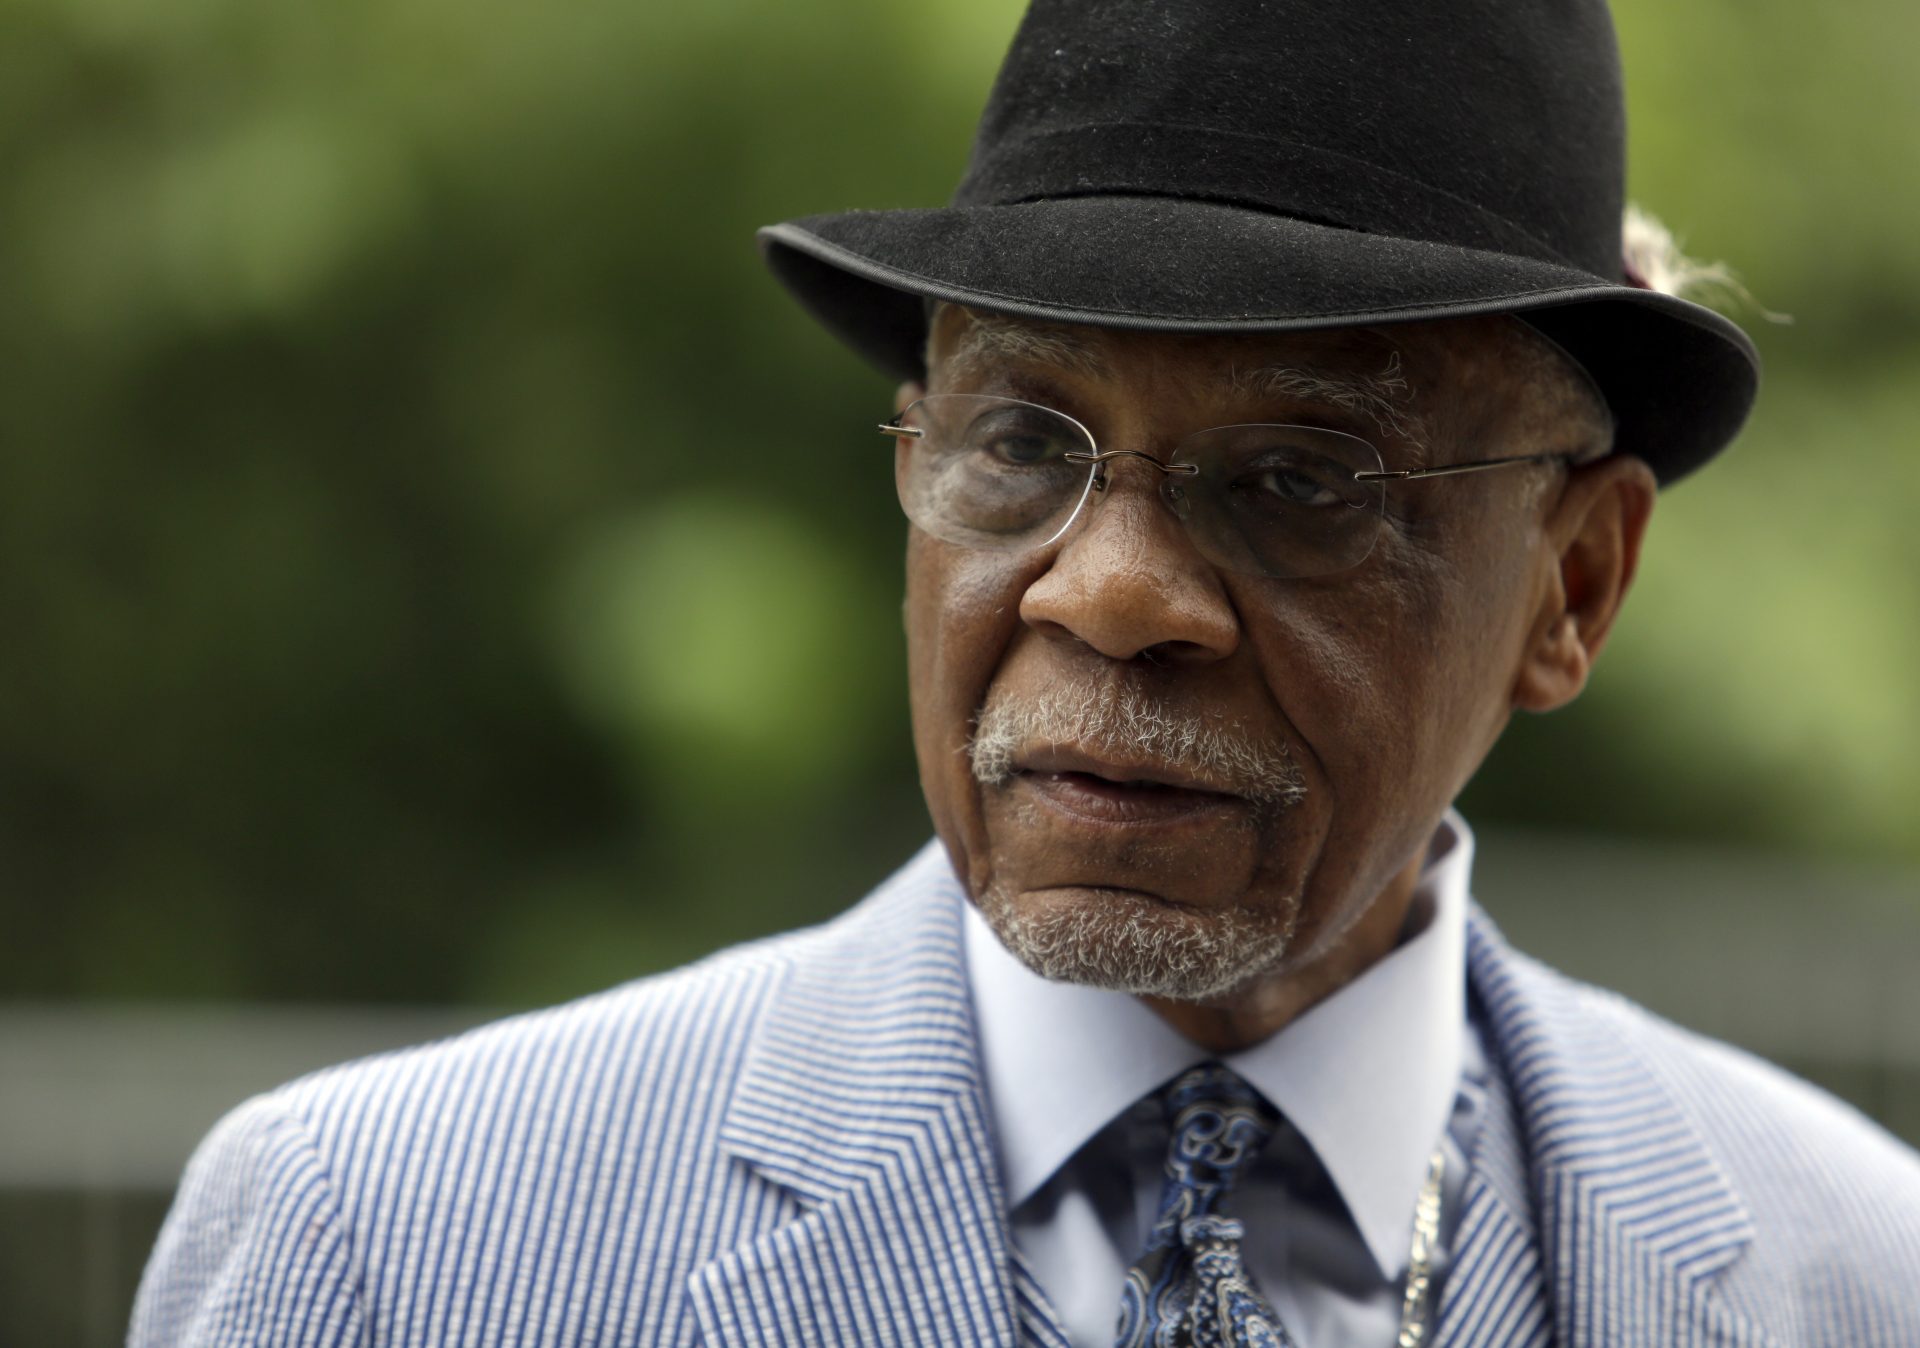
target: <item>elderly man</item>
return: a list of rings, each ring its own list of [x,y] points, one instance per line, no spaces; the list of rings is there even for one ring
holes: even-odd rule
[[[1516,709],[1553,710],[1578,695],[1627,593],[1658,487],[1701,465],[1738,430],[1756,384],[1751,349],[1731,323],[1638,283],[1621,261],[1621,134],[1612,32],[1599,0],[1497,7],[1454,0],[1349,12],[1297,4],[1038,0],[1014,42],[954,207],[812,218],[766,231],[774,270],[828,326],[902,382],[886,434],[908,527],[906,618],[916,749],[938,841],[841,920],[573,1005],[301,1081],[238,1109],[195,1158],[143,1289],[133,1339],[144,1344],[1834,1344],[1920,1344],[1920,1162],[1873,1126],[1799,1082],[1526,962],[1469,903],[1470,834],[1450,805]]]

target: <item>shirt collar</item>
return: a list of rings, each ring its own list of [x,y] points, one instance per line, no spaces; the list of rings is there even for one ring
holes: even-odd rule
[[[1384,1277],[1397,1278],[1406,1264],[1408,1227],[1434,1149],[1452,1111],[1462,1065],[1465,1006],[1464,941],[1473,836],[1459,815],[1450,810],[1432,841],[1415,893],[1415,910],[1431,913],[1424,926],[1371,967],[1265,1042],[1224,1059],[1280,1109],[1309,1142],[1333,1179]],[[966,907],[965,948],[978,1025],[980,1049],[1010,1209],[1024,1203],[1074,1154],[1130,1105],[1185,1068],[1212,1057],[1130,995],[1045,980],[1018,963],[970,904]]]

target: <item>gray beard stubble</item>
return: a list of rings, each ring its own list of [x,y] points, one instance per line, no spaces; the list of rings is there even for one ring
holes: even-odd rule
[[[978,908],[1007,949],[1032,971],[1054,980],[1185,1002],[1209,1001],[1231,992],[1276,965],[1290,942],[1298,910],[1293,901],[1271,910],[1235,905],[1203,910],[1173,904],[1141,893],[1113,890],[1033,911],[996,877],[977,897]],[[1018,756],[1036,745],[1070,745],[1097,755],[1159,763],[1249,798],[1267,815],[1290,808],[1306,795],[1302,775],[1284,748],[1259,741],[1233,724],[1217,725],[1133,688],[1084,680],[1057,686],[1024,703],[989,695],[967,748],[973,775],[988,790],[1010,783]]]

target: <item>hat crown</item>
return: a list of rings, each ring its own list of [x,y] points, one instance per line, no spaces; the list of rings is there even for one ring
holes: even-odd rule
[[[1160,195],[1221,201],[1351,230],[1532,256],[1618,279],[1624,182],[1624,111],[1617,45],[1604,0],[1398,0],[1358,7],[1284,0],[1034,0],[1013,41],[986,107],[956,205],[998,205],[1070,196]]]

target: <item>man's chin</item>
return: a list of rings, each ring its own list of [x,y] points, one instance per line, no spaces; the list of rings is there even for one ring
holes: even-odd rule
[[[1227,996],[1276,968],[1285,956],[1298,915],[1298,903],[1290,899],[1267,910],[1234,905],[1198,909],[1181,905],[1138,890],[1100,886],[1063,886],[1023,891],[995,882],[980,893],[977,907],[1006,948],[1028,968],[1047,979],[1180,1002],[1205,1003]]]

